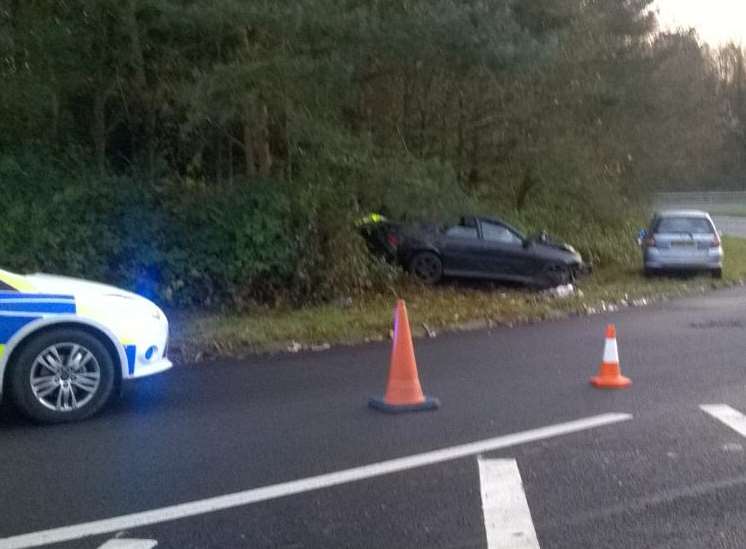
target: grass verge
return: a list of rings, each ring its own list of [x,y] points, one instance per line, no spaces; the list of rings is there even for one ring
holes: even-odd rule
[[[462,330],[498,325],[512,325],[579,314],[588,314],[630,306],[638,306],[662,299],[693,294],[741,283],[746,279],[746,239],[725,237],[724,242],[726,260],[723,280],[713,280],[709,276],[644,278],[638,265],[631,265],[624,269],[602,269],[580,283],[580,291],[574,296],[562,298],[520,288],[507,288],[484,283],[455,283],[429,288],[411,282],[404,282],[387,295],[373,295],[354,302],[310,307],[298,310],[286,309],[259,309],[250,313],[233,315],[182,313],[173,316],[172,353],[180,361],[193,362],[207,358],[236,357],[259,352],[270,352],[308,348],[320,350],[332,345],[388,339],[394,300],[398,297],[406,299],[413,331],[416,336],[446,330]]]

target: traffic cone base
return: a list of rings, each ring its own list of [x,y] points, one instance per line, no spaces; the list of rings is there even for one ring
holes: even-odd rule
[[[372,408],[382,412],[393,414],[409,412],[434,410],[440,408],[440,402],[438,399],[426,396],[423,402],[411,404],[390,404],[386,403],[385,397],[373,397],[369,399],[369,406]]]
[[[439,405],[439,400],[424,395],[419,380],[407,312],[404,300],[399,300],[396,305],[394,321],[394,332],[393,345],[386,392],[382,398],[374,397],[369,399],[369,406],[374,409],[389,413],[397,413],[430,410],[438,409]]]
[[[598,388],[616,389],[629,387],[632,383],[631,379],[620,375],[612,377],[605,377],[600,375],[592,377],[589,383]]]

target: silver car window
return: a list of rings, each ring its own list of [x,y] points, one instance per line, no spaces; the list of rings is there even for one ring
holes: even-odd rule
[[[659,234],[666,233],[710,234],[714,233],[714,228],[707,218],[695,217],[664,217],[659,220],[654,232]]]

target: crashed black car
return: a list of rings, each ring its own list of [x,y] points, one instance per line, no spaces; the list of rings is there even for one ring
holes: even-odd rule
[[[573,282],[577,277],[590,271],[590,267],[584,263],[579,253],[571,245],[553,240],[544,233],[530,238],[498,218],[470,216],[463,216],[458,224],[452,225],[421,224],[413,225],[398,224],[386,220],[364,225],[361,230],[371,249],[398,263],[426,283],[435,284],[444,277],[457,277],[480,278],[521,283],[536,287],[549,288]]]

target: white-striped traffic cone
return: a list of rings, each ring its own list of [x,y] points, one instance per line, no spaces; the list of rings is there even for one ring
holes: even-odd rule
[[[591,384],[599,388],[608,388],[612,389],[619,388],[625,388],[631,385],[631,380],[621,375],[615,325],[609,324],[606,331],[606,336],[603,359],[602,363],[599,370],[599,374],[590,380]]]

